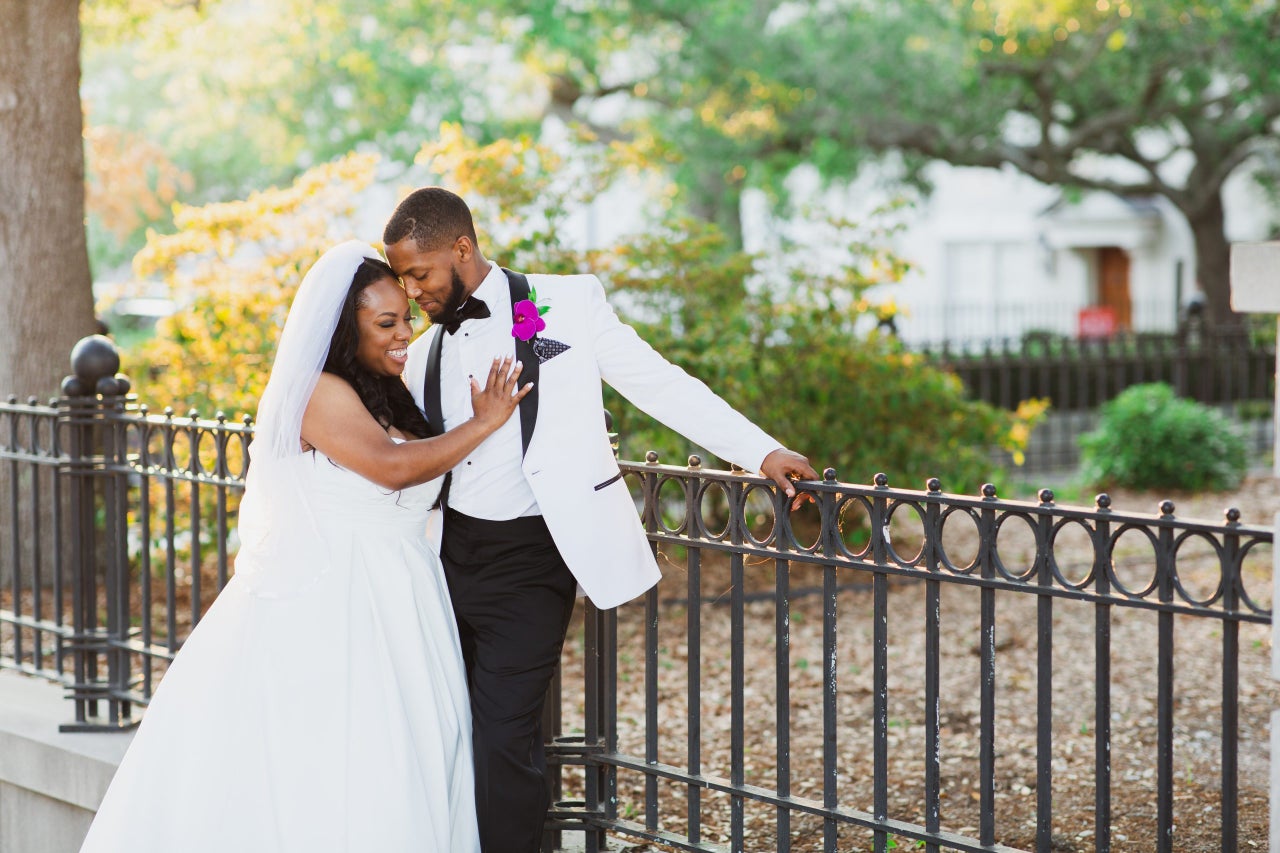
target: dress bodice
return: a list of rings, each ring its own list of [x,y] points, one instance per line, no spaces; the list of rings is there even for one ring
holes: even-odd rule
[[[308,490],[318,512],[333,518],[359,522],[363,526],[399,526],[403,524],[419,532],[441,489],[442,478],[399,490],[389,490],[338,464],[320,452],[309,452],[300,461],[300,475],[306,478]]]
[[[298,595],[331,570],[350,571],[352,555],[371,541],[400,542],[411,547],[426,546],[428,517],[441,489],[442,478],[400,490],[389,490],[340,465],[316,450],[251,466],[237,523],[242,542],[236,559],[236,575],[264,598]]]

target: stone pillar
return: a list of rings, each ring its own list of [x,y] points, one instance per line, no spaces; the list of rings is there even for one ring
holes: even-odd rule
[[[1234,310],[1245,313],[1264,313],[1280,315],[1280,242],[1233,244],[1231,255],[1231,303]],[[1271,761],[1270,846],[1272,853],[1280,853],[1280,710],[1273,709],[1271,720]],[[1273,628],[1272,678],[1280,682],[1280,626],[1275,617],[1275,603],[1280,600],[1280,549],[1273,546]],[[1273,456],[1273,473],[1280,479],[1280,349],[1278,349],[1276,400],[1273,422],[1277,441]],[[1273,532],[1280,535],[1280,512],[1274,520]],[[1277,336],[1280,341],[1280,316],[1277,316]]]

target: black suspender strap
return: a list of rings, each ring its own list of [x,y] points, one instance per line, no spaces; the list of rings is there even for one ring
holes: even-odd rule
[[[535,427],[538,409],[538,394],[539,360],[533,349],[531,340],[525,341],[515,338],[515,347],[517,359],[522,362],[522,372],[519,378],[519,383],[521,387],[530,382],[534,382],[534,387],[521,401],[519,405],[522,437],[522,455],[526,453]],[[527,278],[522,274],[502,268],[508,280],[512,307],[529,298],[530,288]]]

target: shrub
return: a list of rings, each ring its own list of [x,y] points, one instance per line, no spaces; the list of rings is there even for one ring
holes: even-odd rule
[[[1218,411],[1190,400],[1178,398],[1169,385],[1158,383],[1132,386],[1103,407],[1099,428],[1081,437],[1083,475],[1089,484],[1121,486],[1140,489],[1229,490],[1239,486],[1247,468],[1246,445],[1233,424]]]
[[[834,267],[826,277],[805,268],[792,275],[766,269],[761,259],[731,248],[716,226],[685,220],[621,246],[597,269],[639,333],[667,357],[704,381],[771,435],[809,456],[817,470],[834,467],[840,480],[869,483],[876,472],[885,472],[894,487],[920,489],[935,475],[949,492],[967,492],[994,476],[990,450],[1000,446],[1019,458],[1032,428],[1045,406],[1033,401],[1010,413],[971,399],[958,377],[903,349],[895,338],[858,330],[878,308],[864,297],[879,269],[898,276],[901,262],[862,243],[845,268]],[[634,460],[653,448],[667,464],[683,465],[693,446],[622,401],[610,390],[606,397],[620,435],[622,455]]]

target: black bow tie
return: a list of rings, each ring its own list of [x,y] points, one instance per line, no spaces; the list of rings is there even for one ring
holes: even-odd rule
[[[490,317],[491,313],[487,305],[484,301],[472,296],[454,312],[452,319],[441,322],[446,332],[453,335],[458,329],[463,321],[470,319],[482,319]]]

